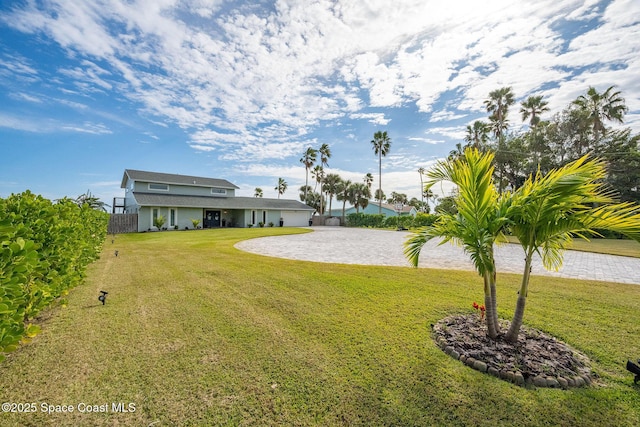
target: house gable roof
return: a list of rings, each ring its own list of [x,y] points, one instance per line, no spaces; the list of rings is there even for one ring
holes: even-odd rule
[[[133,194],[137,203],[141,206],[160,206],[183,207],[200,208],[223,209],[262,209],[285,210],[295,210],[314,211],[315,209],[296,200],[247,197],[218,197],[177,195],[134,192]]]
[[[173,184],[202,187],[212,187],[228,189],[239,189],[239,187],[224,179],[209,178],[185,175],[163,173],[126,169],[124,173],[121,185],[121,188],[125,188],[128,180],[168,184]]]

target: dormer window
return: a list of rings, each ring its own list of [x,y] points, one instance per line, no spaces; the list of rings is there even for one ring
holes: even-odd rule
[[[226,189],[212,188],[211,191],[212,194],[215,195],[226,195],[227,193]]]
[[[148,188],[149,190],[162,191],[169,191],[169,185],[165,184],[151,183],[149,183]]]

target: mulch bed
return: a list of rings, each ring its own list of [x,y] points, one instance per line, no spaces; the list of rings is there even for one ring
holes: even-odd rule
[[[485,321],[475,314],[450,316],[433,325],[434,338],[437,344],[447,354],[472,368],[521,386],[562,388],[581,387],[591,385],[595,377],[590,368],[588,358],[557,339],[538,330],[522,326],[518,341],[515,345],[504,341],[504,333],[508,330],[510,322],[504,320],[500,321],[501,333],[496,341],[487,337]]]

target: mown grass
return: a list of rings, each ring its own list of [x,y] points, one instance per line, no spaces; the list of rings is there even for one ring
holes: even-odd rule
[[[640,243],[629,239],[615,239],[593,238],[588,241],[580,238],[575,238],[570,246],[571,250],[621,256],[640,258]],[[508,236],[507,239],[510,243],[518,244],[518,239],[513,236]]]
[[[524,389],[473,370],[445,355],[432,341],[429,325],[451,313],[472,311],[471,303],[482,299],[481,279],[471,272],[311,263],[264,257],[237,251],[232,244],[245,238],[296,231],[291,229],[268,228],[134,234],[117,236],[114,245],[107,241],[102,258],[91,266],[86,284],[70,293],[67,308],[54,309],[40,321],[44,332],[1,364],[2,402],[44,402],[55,405],[135,403],[135,413],[0,414],[0,425],[68,425],[175,426],[189,425],[456,426],[599,426],[603,425],[634,426],[640,424],[640,392],[623,366],[627,358],[640,357],[640,286],[533,277],[525,322],[556,336],[589,355],[600,378],[597,386],[575,390]],[[500,275],[498,285],[501,317],[511,317],[520,277],[513,275]],[[105,307],[96,300],[101,289],[109,292]]]

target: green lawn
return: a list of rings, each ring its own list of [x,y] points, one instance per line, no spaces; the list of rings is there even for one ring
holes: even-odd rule
[[[640,243],[633,240],[625,239],[611,239],[593,238],[588,241],[580,238],[575,238],[572,243],[570,249],[579,251],[631,257],[640,258]],[[518,243],[518,238],[511,236],[506,237],[510,243]]]
[[[473,370],[447,356],[432,342],[429,325],[454,312],[472,312],[471,303],[483,299],[481,280],[475,273],[438,270],[325,264],[284,260],[245,253],[232,248],[234,243],[245,238],[296,231],[291,229],[266,228],[132,234],[117,236],[114,245],[109,237],[102,258],[90,267],[86,284],[70,292],[67,307],[52,310],[40,319],[44,332],[1,364],[2,402],[36,403],[38,412],[29,414],[0,414],[0,425],[58,425],[181,426],[185,425],[452,426],[635,426],[640,425],[640,392],[623,366],[627,358],[640,358],[640,286],[533,277],[524,322],[561,338],[590,357],[600,382],[594,387],[568,390],[524,389]],[[498,279],[500,316],[511,317],[520,277],[501,274]],[[42,414],[42,403],[74,406],[74,413]],[[78,413],[79,403],[108,406],[108,413]],[[135,403],[135,412],[113,413],[112,402]],[[101,289],[109,292],[105,307],[96,300]]]

